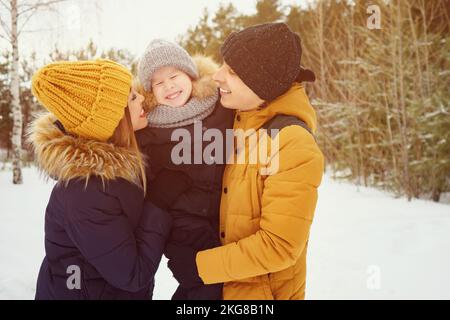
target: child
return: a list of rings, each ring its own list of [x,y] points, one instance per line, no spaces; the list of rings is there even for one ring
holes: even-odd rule
[[[149,188],[149,198],[160,207],[167,207],[174,220],[173,228],[168,241],[172,246],[189,247],[187,253],[215,247],[220,245],[218,228],[222,178],[225,160],[217,156],[211,164],[199,163],[186,162],[180,164],[172,158],[172,150],[179,141],[172,141],[171,137],[175,130],[183,129],[190,133],[191,141],[191,150],[195,151],[194,144],[203,142],[194,140],[194,130],[200,126],[197,122],[201,122],[202,131],[212,128],[220,130],[224,137],[226,128],[232,128],[233,112],[220,106],[218,90],[211,76],[219,67],[210,59],[205,57],[191,58],[185,50],[176,44],[158,39],[151,42],[139,62],[138,75],[142,88],[146,106],[150,111],[148,115],[148,127],[137,132],[138,141],[143,152],[148,156],[149,172],[148,180]],[[172,299],[222,299],[222,284],[217,285],[202,285],[190,289],[179,286]],[[182,184],[189,185],[189,189],[171,203],[165,202],[166,193],[171,193],[174,187],[178,187]]]

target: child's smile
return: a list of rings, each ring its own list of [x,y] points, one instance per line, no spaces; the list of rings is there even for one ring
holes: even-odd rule
[[[168,100],[173,100],[177,98],[181,95],[183,91],[181,89],[180,91],[176,91],[175,93],[167,95],[166,98]]]

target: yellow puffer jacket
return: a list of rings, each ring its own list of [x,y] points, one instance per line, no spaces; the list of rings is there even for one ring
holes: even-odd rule
[[[224,174],[220,218],[220,232],[223,246],[199,252],[196,258],[199,275],[206,284],[225,282],[223,292],[224,300],[245,299],[265,300],[270,299],[304,299],[306,278],[306,259],[309,234],[318,197],[317,190],[320,184],[324,168],[324,158],[313,137],[309,132],[300,126],[292,125],[281,130],[275,139],[279,138],[279,151],[270,157],[271,161],[249,161],[253,152],[260,152],[251,141],[250,137],[246,138],[245,151],[247,155],[243,164],[228,164]],[[264,108],[252,111],[236,113],[234,129],[258,129],[277,114],[291,115],[303,120],[315,133],[316,127],[316,116],[303,87],[299,84],[295,83],[288,92],[281,96]],[[262,171],[263,168],[277,168],[270,174]],[[267,154],[271,154],[271,141],[269,137]],[[244,151],[235,151],[236,155]],[[275,160],[279,165],[273,165]]]

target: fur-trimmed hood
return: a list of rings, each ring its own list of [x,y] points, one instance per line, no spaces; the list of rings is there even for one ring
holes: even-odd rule
[[[131,150],[113,145],[112,143],[96,141],[70,135],[64,133],[55,125],[56,117],[52,114],[48,113],[40,116],[34,120],[28,130],[28,139],[34,150],[39,169],[49,176],[53,178],[66,183],[73,179],[80,179],[88,181],[90,177],[95,176],[101,178],[102,181],[111,180],[122,178],[134,184],[140,185],[140,169],[138,155]]]
[[[195,97],[201,99],[212,96],[217,92],[218,88],[212,78],[213,74],[217,71],[219,67],[217,63],[210,57],[205,56],[201,55],[197,55],[192,58],[196,66],[199,75],[198,79],[193,81],[192,97]],[[149,111],[158,105],[158,104],[154,95],[153,92],[145,91],[142,85],[138,83],[138,92],[144,96],[145,100],[143,104],[145,111]]]

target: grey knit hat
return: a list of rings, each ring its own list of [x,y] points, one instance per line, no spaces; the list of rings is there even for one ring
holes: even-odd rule
[[[148,45],[144,53],[140,59],[138,67],[138,78],[146,91],[151,91],[151,79],[155,71],[161,67],[170,66],[175,67],[188,74],[192,79],[197,79],[199,75],[195,64],[186,50],[177,44],[161,39],[155,39]]]

